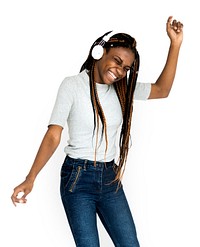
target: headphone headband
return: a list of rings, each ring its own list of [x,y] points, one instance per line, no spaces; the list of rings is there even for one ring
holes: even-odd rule
[[[111,31],[111,32],[104,36],[102,39],[106,42],[115,34],[117,33],[113,31]]]
[[[96,45],[93,48],[91,53],[92,57],[96,60],[99,60],[103,55],[103,48],[106,42],[115,34],[117,33],[113,31],[111,31],[111,32],[104,36],[100,42]]]

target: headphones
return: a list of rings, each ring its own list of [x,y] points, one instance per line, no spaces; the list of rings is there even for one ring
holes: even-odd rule
[[[96,45],[93,48],[91,53],[92,57],[96,60],[98,60],[103,56],[103,52],[104,52],[103,48],[105,44],[110,38],[112,36],[117,32],[115,32],[111,31],[111,32],[104,36],[100,42]]]

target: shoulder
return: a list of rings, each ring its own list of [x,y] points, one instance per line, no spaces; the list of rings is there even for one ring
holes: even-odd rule
[[[74,89],[78,86],[79,86],[89,80],[89,78],[86,71],[85,70],[75,75],[69,76],[64,78],[64,79],[61,84],[61,87],[66,88],[74,88]]]
[[[59,95],[68,96],[72,97],[76,96],[78,92],[88,84],[89,78],[86,71],[82,71],[76,75],[69,76],[64,78],[62,82],[59,87],[58,92]]]
[[[138,82],[137,81],[135,90],[134,95],[134,99],[137,100],[147,100],[149,97],[151,90],[151,83],[144,83]]]

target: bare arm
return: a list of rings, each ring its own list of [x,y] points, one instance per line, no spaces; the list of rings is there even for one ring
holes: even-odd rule
[[[14,191],[11,197],[13,203],[16,207],[16,203],[26,203],[26,197],[32,190],[34,183],[35,180],[38,174],[53,154],[60,143],[61,135],[63,128],[57,125],[50,125],[42,141],[32,166],[24,182],[14,188]],[[21,198],[17,197],[20,192],[24,193],[23,194]]]
[[[152,84],[151,91],[149,98],[149,99],[164,98],[168,96],[172,87],[175,76],[177,65],[179,53],[183,38],[183,27],[182,23],[178,22],[174,19],[172,23],[172,17],[171,15],[168,19],[166,26],[167,33],[170,39],[170,45],[166,63],[162,71],[155,84]]]

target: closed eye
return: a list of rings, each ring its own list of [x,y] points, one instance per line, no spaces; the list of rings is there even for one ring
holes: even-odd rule
[[[114,57],[114,59],[117,65],[118,65],[122,66],[123,61],[118,57]],[[124,66],[124,71],[127,72],[131,69],[129,68],[131,67],[127,66],[125,68]]]
[[[122,63],[121,59],[115,57],[114,59],[117,64],[119,65],[123,64]]]
[[[128,66],[123,69],[127,72],[130,70],[130,66],[129,68]]]

